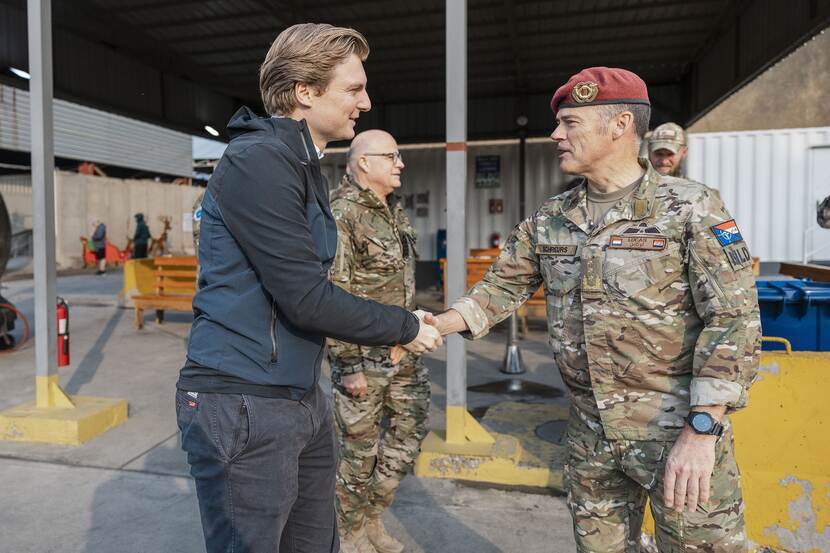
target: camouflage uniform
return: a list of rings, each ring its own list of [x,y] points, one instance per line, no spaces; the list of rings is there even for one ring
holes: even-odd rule
[[[572,413],[568,437],[570,457],[565,477],[579,551],[636,551],[645,494],[651,497],[661,551],[744,551],[743,503],[731,443],[731,425],[725,416],[726,434],[719,440],[711,500],[693,513],[666,512],[662,503],[661,490],[664,462],[692,406],[725,405],[729,412],[744,406],[757,369],[760,350],[760,318],[749,252],[718,194],[698,182],[661,176],[650,166],[635,193],[612,208],[601,223],[593,227],[588,219],[585,183],[550,200],[514,230],[502,254],[483,279],[453,306],[467,322],[472,338],[478,338],[529,298],[541,283],[545,289],[550,344],[559,369],[571,393]]]
[[[334,403],[340,450],[336,490],[338,521],[342,534],[361,527],[366,517],[376,518],[391,504],[398,485],[413,464],[425,435],[430,396],[429,375],[419,356],[407,354],[398,365],[391,365],[388,347],[365,347],[329,340],[329,359],[332,369]],[[415,232],[396,199],[386,206],[370,189],[363,189],[347,176],[332,196],[331,208],[338,226],[337,254],[332,269],[332,281],[355,295],[383,303],[414,309]],[[363,371],[368,381],[368,393],[361,398],[351,397],[340,384],[342,376]],[[380,428],[383,417],[389,422],[385,429]]]
[[[197,197],[192,209],[192,230],[193,238],[196,254],[198,256],[201,219],[202,215],[201,205],[204,198],[204,192]]]

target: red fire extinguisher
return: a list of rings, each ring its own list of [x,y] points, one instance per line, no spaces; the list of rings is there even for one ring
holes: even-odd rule
[[[69,307],[67,302],[62,297],[57,297],[57,320],[58,324],[57,328],[58,348],[58,367],[66,366],[70,364],[69,327]]]

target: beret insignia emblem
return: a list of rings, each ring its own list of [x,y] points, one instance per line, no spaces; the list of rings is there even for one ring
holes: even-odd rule
[[[578,103],[586,103],[591,102],[598,96],[599,88],[596,83],[588,81],[584,82],[580,82],[575,85],[572,90],[572,98]]]

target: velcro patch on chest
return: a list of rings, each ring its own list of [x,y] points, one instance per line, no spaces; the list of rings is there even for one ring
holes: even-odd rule
[[[734,219],[710,227],[710,229],[714,234],[722,247],[725,247],[743,240],[741,233]]]
[[[736,244],[731,244],[723,248],[729,262],[734,271],[737,271],[746,268],[752,264],[752,258],[747,247],[745,242],[741,242]]]
[[[646,235],[648,234],[638,235],[630,234],[632,235],[612,235],[609,240],[609,248],[615,249],[661,251],[667,248],[667,238],[664,236]]]
[[[537,244],[536,249],[536,255],[575,256],[577,251],[577,245],[559,245]]]

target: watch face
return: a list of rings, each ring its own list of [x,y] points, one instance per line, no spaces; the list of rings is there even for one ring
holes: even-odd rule
[[[700,413],[694,415],[691,420],[691,424],[694,430],[698,432],[708,432],[712,430],[713,424],[711,418],[705,414]]]

